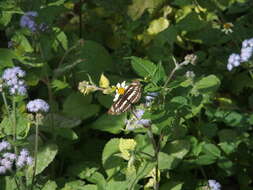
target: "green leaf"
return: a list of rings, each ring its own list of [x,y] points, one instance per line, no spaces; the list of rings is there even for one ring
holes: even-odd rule
[[[61,32],[60,28],[54,27],[53,29],[56,34],[57,34],[56,37],[56,38],[52,45],[56,52],[60,44],[66,51],[68,48],[68,40],[66,35],[62,30]]]
[[[209,155],[203,155],[199,156],[195,161],[195,164],[202,165],[209,165],[215,163],[217,159],[215,156]]]
[[[3,189],[4,190],[16,190],[17,188],[17,184],[16,186],[15,179],[13,177],[9,176],[1,176],[0,179],[0,184],[1,190]]]
[[[171,180],[170,181],[165,183],[161,185],[160,190],[181,190],[183,186],[184,183],[182,182]]]
[[[30,43],[26,37],[27,36],[25,36],[20,32],[16,32],[14,36],[11,39],[12,42],[13,40],[14,44],[18,44],[18,51],[25,52],[33,52],[33,49]]]
[[[102,160],[103,166],[109,178],[118,173],[119,173],[124,165],[124,160],[121,158],[115,155],[116,154],[120,152],[119,148],[119,144],[120,140],[119,138],[114,138],[109,141],[108,141],[103,150],[102,156]]]
[[[221,156],[221,152],[218,147],[213,144],[204,144],[203,148],[203,152],[206,152],[204,153],[209,154],[215,157],[219,157],[218,158]]]
[[[47,168],[49,164],[53,161],[58,151],[58,148],[56,144],[45,144],[45,145],[40,148],[39,147],[37,158],[37,162],[36,175],[40,174],[43,170]],[[29,170],[29,176],[32,176],[34,165],[30,166],[28,172]]]
[[[95,104],[91,104],[91,96],[85,96],[80,93],[72,93],[72,94],[68,96],[63,105],[63,113],[71,117],[76,117],[82,119],[86,119],[93,116],[99,112],[100,108],[99,106]]]
[[[127,114],[121,114],[116,116],[112,115],[110,115],[106,113],[101,116],[94,122],[90,125],[90,128],[108,132],[115,134],[116,134],[120,133],[125,125],[126,115]]]
[[[163,170],[164,169],[170,169],[168,170],[172,169],[176,168],[176,167],[180,162],[181,161],[177,158],[171,155],[169,155],[163,152],[159,152],[158,158],[159,168],[159,169]]]
[[[78,139],[78,136],[72,129],[68,128],[56,128],[54,131],[56,134],[62,137],[70,140],[74,140]]]
[[[164,17],[160,17],[160,18],[153,20],[150,24],[147,30],[147,33],[150,35],[155,35],[161,32],[167,28],[169,27],[169,21],[165,18]]]
[[[15,64],[13,64],[13,59],[18,59],[18,57],[13,50],[6,49],[0,48],[0,58],[1,56],[0,63],[0,69],[3,69],[5,67],[11,67]]]
[[[83,79],[84,77],[84,72],[89,72],[87,73],[92,74],[97,77],[96,78],[95,82],[99,81],[100,75],[101,73],[109,70],[109,71],[114,69],[111,56],[110,55],[105,48],[98,43],[93,41],[87,41],[84,41],[84,45],[80,48],[80,55],[78,56],[78,60],[79,59],[85,60],[82,63],[77,65],[77,69],[79,73],[78,75],[78,79]]]
[[[115,189],[120,190],[126,190],[128,189],[128,185],[129,185],[127,181],[109,181],[109,184],[108,182],[105,189],[108,190],[117,190]]]
[[[54,126],[57,128],[73,128],[79,126],[81,122],[81,120],[76,118],[68,117],[67,116],[54,113],[49,113],[51,114],[47,114],[43,121],[43,124],[46,126],[50,127],[51,125],[51,121],[55,122],[54,123]]]
[[[165,152],[170,155],[176,157],[174,158],[182,159],[190,150],[190,144],[188,140],[176,140],[174,141],[173,141],[167,144],[166,145],[163,150]]]
[[[154,83],[158,83],[159,81],[163,81],[165,80],[166,74],[164,68],[160,62],[157,66],[157,68],[153,76],[152,80]]]
[[[57,185],[56,182],[50,180],[48,181],[47,182],[42,189],[43,190],[56,190],[57,189]]]
[[[132,6],[131,4],[128,8],[128,15],[134,20],[135,20],[141,17],[144,12],[147,8],[151,8],[153,5],[153,0],[133,0]]]
[[[86,190],[85,187],[85,182],[80,180],[74,180],[76,181],[67,182],[63,188],[60,190]]]
[[[206,23],[199,18],[198,14],[197,14],[193,12],[189,14],[177,23],[176,26],[179,30],[183,31],[187,31],[187,32],[199,30],[205,27],[206,25]]]
[[[137,74],[142,77],[152,77],[157,69],[156,65],[153,63],[151,61],[136,57],[133,56],[128,58],[131,59],[131,63],[132,67]]]
[[[67,82],[55,79],[55,80],[52,81],[52,88],[56,89],[54,90],[56,91],[63,90],[61,89],[69,88],[70,87],[68,83]]]
[[[92,185],[91,184],[83,186],[83,190],[98,190],[97,186],[96,185]]]
[[[27,135],[30,129],[30,124],[27,118],[27,114],[22,113],[18,112],[16,114],[17,135],[21,138],[25,138]],[[8,135],[12,135],[13,133],[13,126],[12,122],[8,117],[4,117],[4,118],[1,123],[0,126],[3,130],[4,134]]]
[[[194,86],[193,90],[196,90],[201,93],[208,93],[215,92],[218,88],[220,84],[220,82],[219,78],[218,78],[214,75],[210,75],[206,77],[204,77],[197,82],[196,83]]]

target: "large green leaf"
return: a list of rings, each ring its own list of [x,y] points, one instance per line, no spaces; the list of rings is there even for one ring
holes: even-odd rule
[[[112,138],[105,146],[102,155],[102,160],[103,166],[109,178],[115,175],[121,171],[122,167],[124,167],[125,166],[124,161],[123,159],[115,155],[116,154],[120,152],[119,148],[119,144],[120,140],[119,138]]]
[[[56,144],[53,144],[49,143],[51,144],[46,144],[39,148],[37,156],[37,162],[36,175],[40,174],[43,170],[45,170],[48,166],[54,159],[58,151],[58,148]],[[28,172],[29,170],[29,176],[32,176],[33,170],[34,165],[30,166]]]
[[[99,106],[95,104],[91,104],[91,96],[85,96],[79,93],[72,93],[72,94],[68,96],[63,105],[63,112],[67,115],[71,117],[76,117],[82,119],[86,119],[92,116],[93,116],[99,112],[100,108]]]
[[[193,90],[196,90],[201,93],[208,93],[215,92],[219,86],[220,85],[220,81],[219,78],[214,75],[210,75],[206,77],[204,77],[198,81],[196,83],[194,86]]]
[[[103,131],[109,132],[115,134],[120,133],[124,127],[125,126],[126,114],[122,114],[117,116],[111,115],[110,115],[106,113],[101,116],[94,122],[89,126],[93,129],[97,129]]]
[[[177,140],[173,141],[169,143],[164,147],[163,151],[170,155],[176,157],[174,158],[182,159],[190,150],[190,142],[187,140]]]
[[[101,73],[105,71],[109,71],[114,69],[113,66],[112,59],[110,55],[105,48],[98,43],[93,41],[84,41],[84,45],[80,49],[80,54],[77,59],[81,59],[85,60],[81,63],[77,65],[78,72],[78,76],[77,74],[78,79],[83,79],[86,75],[83,73],[87,72],[90,74],[92,74],[97,77],[96,79],[98,80]]]
[[[131,63],[132,67],[137,74],[142,77],[152,77],[155,73],[157,69],[156,65],[150,61],[145,59],[140,58],[132,56],[133,57],[128,57],[131,59]]]

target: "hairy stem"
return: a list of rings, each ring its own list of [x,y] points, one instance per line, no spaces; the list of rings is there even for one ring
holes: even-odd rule
[[[35,135],[35,139],[34,154],[34,166],[33,170],[32,181],[31,190],[33,190],[34,182],[36,173],[37,161],[38,145],[38,138],[39,128],[38,130],[39,124],[38,119],[36,115],[36,120],[35,129],[36,127]]]

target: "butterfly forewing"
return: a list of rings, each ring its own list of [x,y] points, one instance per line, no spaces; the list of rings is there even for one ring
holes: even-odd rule
[[[114,115],[118,115],[129,110],[130,109],[132,104],[138,102],[141,96],[141,85],[139,81],[133,81],[128,87],[125,91],[125,93],[121,96],[119,98],[111,107],[108,112],[108,114]]]

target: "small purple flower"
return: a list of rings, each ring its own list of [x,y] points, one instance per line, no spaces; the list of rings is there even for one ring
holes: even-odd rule
[[[0,174],[5,174],[7,169],[3,166],[0,166]]]
[[[220,190],[221,188],[221,187],[220,183],[215,180],[208,180],[208,184],[211,190]]]
[[[38,17],[38,13],[35,11],[30,11],[28,12],[27,12],[21,17],[20,22],[20,26],[23,28],[27,28],[31,31],[34,32],[38,31],[42,31],[42,32],[48,29],[48,27],[45,23],[37,24],[36,21],[36,17]]]
[[[13,162],[7,159],[2,159],[1,161],[1,165],[5,167],[7,169],[11,169],[12,167]]]
[[[24,156],[28,156],[29,155],[29,151],[27,149],[23,149],[20,151],[20,155]]]
[[[9,87],[9,91],[11,95],[17,94],[20,95],[25,95],[27,92],[26,86],[24,80],[20,79],[22,78],[26,75],[25,71],[24,71],[19,67],[12,67],[14,68],[9,68],[5,69],[3,74],[2,77],[3,80],[7,87]]]
[[[250,57],[251,58],[253,51],[253,47],[244,47],[246,48],[242,48],[241,51],[241,56],[240,54],[241,60],[242,62],[246,62],[249,61]]]
[[[35,100],[28,102],[27,107],[28,111],[31,112],[35,113],[40,112],[48,112],[49,110],[49,105],[44,100],[40,99],[35,99]]]
[[[8,150],[11,149],[11,146],[9,142],[3,140],[0,144],[0,152],[4,150]]]
[[[134,114],[136,117],[130,119],[125,121],[126,126],[126,130],[133,130],[137,128],[140,128],[142,126],[150,126],[151,124],[151,120],[147,119],[142,119],[142,117],[145,112],[143,109],[136,109],[138,110],[134,110]]]
[[[27,166],[28,165],[32,165],[33,163],[33,158],[30,156],[29,155],[26,159]]]
[[[151,121],[148,119],[141,119],[137,121],[137,124],[145,126],[150,126],[151,125]]]
[[[249,39],[247,39],[242,42],[242,48],[253,47],[253,38]]]
[[[20,21],[20,25],[22,28],[26,28],[25,27],[29,29],[33,32],[35,32],[37,28],[37,25],[35,21],[35,17],[39,16],[38,15],[38,13],[34,11],[30,11],[28,12],[27,12],[21,17]]]
[[[10,159],[8,160],[14,161],[16,158],[16,154],[7,152],[8,153],[4,153],[3,156],[5,159]]]
[[[19,155],[16,162],[16,166],[19,168],[21,168],[25,166],[26,164],[27,156],[20,155],[20,157]]]

